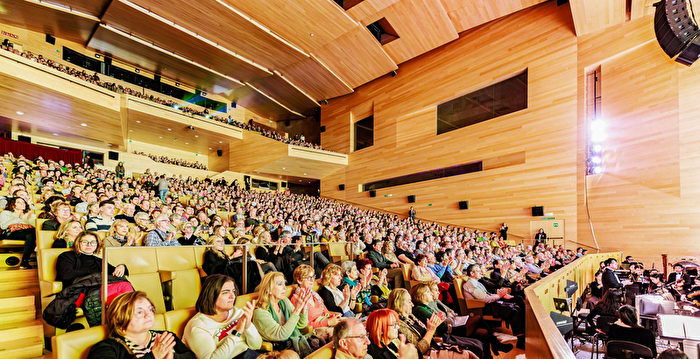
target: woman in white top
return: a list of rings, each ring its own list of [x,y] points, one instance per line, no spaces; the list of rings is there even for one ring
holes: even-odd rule
[[[0,229],[2,229],[2,238],[24,241],[24,245],[20,267],[23,269],[31,269],[29,263],[29,259],[36,246],[36,233],[33,224],[36,218],[34,214],[30,209],[26,201],[19,197],[14,197],[9,199],[4,210],[0,214]]]
[[[188,322],[184,331],[183,340],[193,351],[199,359],[207,359],[256,358],[261,354],[255,351],[262,346],[262,339],[256,328],[252,324],[253,313],[257,300],[249,301],[243,309],[234,308],[235,298],[233,279],[225,275],[213,274],[206,277],[204,284],[196,304],[197,314]]]

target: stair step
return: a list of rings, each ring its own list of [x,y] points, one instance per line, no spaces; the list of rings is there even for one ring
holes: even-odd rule
[[[14,322],[23,322],[32,321],[36,319],[36,312],[33,306],[31,308],[27,308],[23,310],[18,310],[10,312],[0,313],[0,325],[6,325],[10,324]]]
[[[0,343],[0,358],[5,358],[20,359],[38,357],[43,355],[44,339],[36,337],[34,338],[25,338],[13,341],[12,342]]]
[[[17,340],[27,338],[36,338],[43,339],[43,326],[40,320],[34,320],[32,321],[16,322],[0,325],[0,347],[9,346],[4,343],[13,343]]]
[[[12,309],[23,309],[29,307],[34,307],[35,303],[35,297],[32,295],[24,295],[26,296],[21,296],[5,298],[0,298],[0,313],[5,313],[15,311]]]
[[[24,270],[16,269],[9,269],[5,270],[0,270],[0,282],[26,281],[38,281],[38,274],[37,269],[28,269]]]
[[[38,279],[32,280],[22,280],[7,282],[0,282],[0,292],[3,292],[13,290],[27,289],[38,288],[39,284]]]
[[[29,288],[25,289],[21,289],[4,291],[0,293],[0,299],[19,297],[30,296],[38,296],[40,293],[39,288]]]

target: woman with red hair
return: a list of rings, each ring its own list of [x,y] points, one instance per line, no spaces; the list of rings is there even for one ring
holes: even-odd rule
[[[399,332],[399,316],[394,310],[388,309],[380,309],[372,312],[368,317],[366,323],[366,328],[371,342],[368,347],[368,354],[375,359],[391,359],[398,358],[399,342],[398,338]]]

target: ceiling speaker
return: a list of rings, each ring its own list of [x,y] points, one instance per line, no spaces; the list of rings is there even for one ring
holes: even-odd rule
[[[459,209],[462,210],[467,210],[468,208],[468,201],[459,201]]]
[[[409,195],[408,198],[408,203],[415,203],[416,200],[416,196],[414,195]]]
[[[343,184],[339,184],[338,186],[338,190],[340,191],[344,191],[345,189],[345,185]]]
[[[533,206],[531,209],[533,218],[534,217],[539,217],[544,216],[544,211],[543,206]]]
[[[376,197],[376,190],[370,190],[369,192],[369,196],[372,197]]]

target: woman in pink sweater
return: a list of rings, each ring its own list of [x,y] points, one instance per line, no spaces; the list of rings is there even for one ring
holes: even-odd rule
[[[332,327],[340,321],[341,314],[328,311],[322,299],[313,289],[315,277],[314,276],[314,269],[308,265],[302,264],[297,267],[293,274],[294,280],[299,286],[291,295],[290,301],[294,302],[297,296],[299,296],[302,289],[307,289],[311,290],[312,296],[308,303],[308,324],[314,328],[314,333],[318,338],[327,339],[332,335]]]

